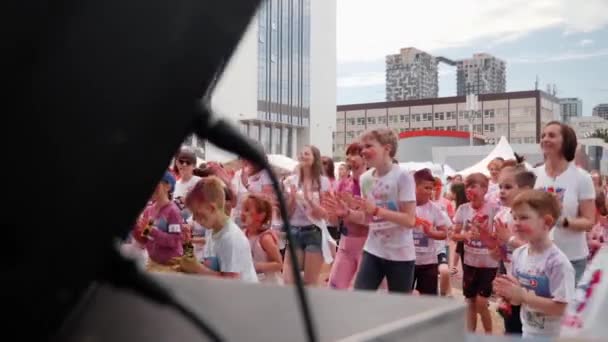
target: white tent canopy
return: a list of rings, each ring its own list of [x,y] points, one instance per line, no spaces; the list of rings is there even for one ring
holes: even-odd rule
[[[278,154],[268,154],[267,157],[270,164],[272,166],[276,168],[281,169],[285,171],[292,172],[298,164],[299,163],[295,160],[286,156]]]
[[[503,135],[500,140],[493,150],[483,159],[474,165],[457,173],[465,177],[470,174],[475,173],[482,173],[489,176],[489,172],[487,167],[490,162],[496,158],[500,157],[506,160],[513,159],[515,158],[513,150],[506,138]]]
[[[453,168],[446,164],[444,164],[443,167],[443,173],[445,177],[448,177],[456,175],[457,173]]]
[[[426,168],[430,170],[434,176],[443,177],[443,170],[441,165],[430,162],[403,162],[398,164],[401,168],[401,169],[406,171],[413,172],[421,170]]]

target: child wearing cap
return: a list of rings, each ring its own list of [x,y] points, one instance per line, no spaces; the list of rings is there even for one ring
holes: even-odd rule
[[[141,243],[145,244],[151,263],[149,267],[153,268],[154,264],[167,265],[172,258],[181,256],[183,253],[183,244],[182,228],[183,220],[179,209],[171,199],[171,194],[174,190],[175,180],[169,172],[165,172],[163,177],[156,187],[155,191],[152,196],[153,203],[146,208],[138,221],[137,226],[133,234],[135,239]]]

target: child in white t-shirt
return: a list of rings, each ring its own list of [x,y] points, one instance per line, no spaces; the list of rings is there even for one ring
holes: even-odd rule
[[[413,232],[414,243],[416,252],[416,261],[414,281],[416,290],[421,294],[426,295],[438,295],[438,254],[436,240],[445,240],[447,236],[447,228],[451,223],[445,214],[431,200],[434,188],[434,179],[429,169],[423,169],[414,173],[414,177],[416,184],[416,198],[417,202],[416,211],[416,228]]]
[[[510,274],[512,254],[513,250],[521,246],[526,243],[514,230],[513,219],[511,212],[511,207],[516,196],[522,191],[532,189],[535,181],[535,177],[533,173],[525,170],[524,166],[514,165],[506,165],[501,171],[499,177],[499,184],[500,188],[499,197],[503,207],[497,214],[495,218],[495,237],[500,244],[492,251],[495,258],[501,262],[499,270],[499,274]],[[501,313],[504,319],[505,333],[522,335],[522,326],[520,318],[520,305],[511,305],[508,301],[504,301],[499,306],[499,313]]]
[[[333,208],[337,214],[352,222],[369,225],[369,231],[362,258],[353,288],[367,290],[377,290],[383,279],[386,278],[389,292],[408,293],[412,291],[416,254],[413,240],[412,229],[416,224],[416,208],[415,185],[413,176],[393,162],[397,147],[397,137],[391,129],[378,129],[367,132],[361,137],[362,155],[371,169],[360,177],[361,198],[353,198],[347,204],[349,209]]]
[[[248,282],[257,282],[258,280],[254,267],[250,245],[248,240],[243,232],[228,216],[225,211],[225,194],[222,181],[215,176],[201,179],[187,195],[186,200],[186,206],[192,211],[194,219],[201,225],[212,231],[207,236],[204,253],[204,260],[202,264],[194,257],[184,257],[180,259],[179,267],[183,272],[227,278],[236,278]]]
[[[559,335],[561,319],[567,304],[574,296],[574,269],[565,254],[551,241],[549,233],[560,214],[560,205],[554,196],[545,192],[530,190],[526,190],[516,197],[512,207],[515,230],[529,243],[514,250],[512,258],[512,275],[500,275],[494,282],[494,287],[497,294],[505,298],[515,305],[521,304],[521,318],[523,325],[523,337],[554,337]]]
[[[493,232],[494,217],[500,209],[496,204],[485,201],[488,185],[488,180],[486,176],[480,173],[475,173],[468,176],[465,181],[466,195],[470,202],[462,205],[457,210],[454,221],[454,229],[453,240],[458,241],[464,241],[463,288],[463,293],[468,303],[468,327],[471,332],[476,331],[478,313],[486,333],[492,333],[492,319],[488,307],[488,299],[492,293],[492,284],[498,268],[499,263],[490,255],[490,251],[496,247],[495,243],[491,246],[491,239],[487,239]]]

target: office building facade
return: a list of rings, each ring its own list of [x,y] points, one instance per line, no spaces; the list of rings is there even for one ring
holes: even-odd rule
[[[432,130],[463,131],[468,133],[470,124],[474,134],[482,136],[488,144],[497,143],[501,136],[505,136],[513,144],[531,144],[539,142],[542,125],[559,118],[560,110],[558,99],[544,92],[537,90],[479,95],[478,111],[467,111],[466,97],[462,96],[415,100],[357,104],[337,106],[336,129],[334,136],[334,158],[343,159],[345,148],[351,143],[365,130],[391,127],[396,133]]]
[[[437,60],[431,55],[423,51],[411,47],[402,49],[399,54],[391,55],[386,56],[386,101],[410,100],[430,98],[436,98],[438,95],[438,75]]]
[[[567,123],[571,121],[571,118],[578,117],[582,117],[582,100],[578,98],[559,98],[560,106],[560,114],[562,122]]]
[[[268,154],[281,154],[294,157],[303,146],[312,142],[325,154],[330,155],[332,150],[331,136],[336,122],[328,113],[335,111],[336,101],[336,21],[336,0],[269,0],[264,2],[253,20],[229,64],[212,97],[212,108],[220,115],[228,118],[240,127],[241,131],[260,144]],[[207,143],[205,149],[205,159],[224,161],[235,158]],[[314,130],[314,142],[311,135]]]
[[[504,93],[506,90],[506,62],[491,55],[484,53],[473,54],[473,57],[456,61],[457,71],[457,96],[465,96],[469,94],[483,94]]]
[[[593,110],[592,115],[598,117],[608,120],[608,103],[603,103],[605,104],[600,104],[594,107]]]

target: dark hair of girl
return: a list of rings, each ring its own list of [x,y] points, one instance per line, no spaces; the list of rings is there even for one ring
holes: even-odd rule
[[[461,206],[461,205],[469,202],[469,201],[466,196],[465,187],[466,186],[462,183],[457,183],[459,184],[453,184],[450,189],[453,194],[454,194],[455,198],[456,209],[457,208]]]

